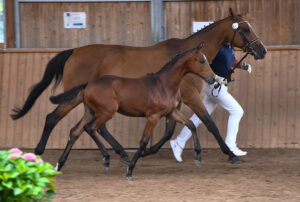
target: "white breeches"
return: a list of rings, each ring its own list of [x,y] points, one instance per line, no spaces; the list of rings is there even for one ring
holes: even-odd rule
[[[203,103],[207,110],[210,115],[213,112],[217,105],[218,104],[223,108],[229,112],[229,116],[227,128],[227,134],[225,142],[230,147],[236,146],[236,140],[239,127],[239,123],[242,117],[244,112],[242,108],[236,100],[232,96],[228,91],[228,86],[222,85],[219,93],[217,97],[212,96],[212,89],[214,88],[214,84],[208,85],[210,84],[205,83],[203,89],[205,93],[204,100],[203,98]],[[191,131],[185,126],[177,137],[177,141],[180,147],[183,149],[187,141],[192,135]],[[195,113],[190,119],[197,128],[202,122]],[[214,89],[214,95],[217,95],[219,89]]]

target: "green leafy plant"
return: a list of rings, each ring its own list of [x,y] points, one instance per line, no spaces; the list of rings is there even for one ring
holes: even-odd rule
[[[50,201],[49,199],[55,195],[56,187],[50,182],[55,180],[54,175],[61,173],[56,171],[55,172],[52,165],[48,163],[43,161],[40,157],[35,155],[32,153],[23,153],[20,149],[14,148],[8,151],[0,151],[0,201],[10,202],[23,201],[21,202],[44,201]]]

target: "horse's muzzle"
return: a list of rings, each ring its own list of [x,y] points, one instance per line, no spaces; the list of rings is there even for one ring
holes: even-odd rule
[[[206,77],[206,81],[208,84],[212,84],[216,81],[214,77],[208,76]]]
[[[257,60],[264,59],[267,52],[266,48],[261,44],[259,45],[254,46],[254,48],[252,50],[251,55],[253,55],[255,60]]]

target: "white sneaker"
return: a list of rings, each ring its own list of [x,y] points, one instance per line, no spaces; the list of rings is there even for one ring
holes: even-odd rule
[[[182,162],[183,161],[181,157],[182,151],[183,151],[182,149],[178,144],[176,140],[170,140],[170,144],[173,152],[173,154],[175,158],[178,162]]]
[[[243,156],[247,155],[247,152],[245,151],[240,150],[237,146],[232,146],[234,147],[229,147],[230,150],[237,156]]]

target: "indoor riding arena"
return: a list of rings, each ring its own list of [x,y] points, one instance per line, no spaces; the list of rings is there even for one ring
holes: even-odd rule
[[[56,168],[62,172],[55,175],[56,181],[51,181],[56,188],[51,201],[57,202],[144,201],[263,201],[300,201],[300,4],[298,0],[108,0],[0,0],[0,46],[0,150],[20,149],[24,152],[16,157],[7,156],[10,161],[32,161],[24,158],[25,153],[39,155],[43,161],[33,163],[41,165],[51,164],[51,171]],[[210,64],[225,43],[230,47],[234,46],[235,57],[239,64],[249,64],[246,71],[236,68],[231,76],[232,82],[215,86],[211,93],[201,89],[209,82],[206,75],[202,77],[193,73],[184,74],[170,92],[175,92],[173,101],[161,104],[173,110],[158,117],[154,114],[159,107],[151,107],[152,99],[160,106],[159,97],[139,89],[143,85],[135,85],[129,94],[121,90],[115,97],[128,97],[132,100],[128,106],[122,101],[108,103],[119,107],[111,119],[100,122],[101,113],[96,113],[91,106],[100,107],[88,102],[89,88],[97,81],[89,83],[73,98],[67,97],[68,101],[54,105],[51,96],[73,91],[76,86],[101,78],[120,78],[128,82],[138,80],[133,78],[154,78],[168,68],[176,68],[191,63],[182,61],[193,49],[207,56],[196,64]],[[234,121],[237,131],[236,145],[248,155],[239,156],[229,146],[226,137],[230,130],[230,118],[233,112],[222,109],[220,102],[210,116],[203,100],[208,95],[218,100],[224,86],[243,109],[241,121]],[[205,124],[197,125],[197,135],[188,140],[182,153],[183,162],[177,162],[169,142],[176,139],[185,125],[177,122],[175,127],[173,119],[187,124],[193,132],[193,123],[187,120],[194,114]],[[14,190],[4,176],[12,167],[2,168],[0,163],[0,202],[5,194],[13,190],[12,201],[23,201],[16,198],[26,191]],[[142,112],[129,113],[129,105],[136,111],[142,103],[149,108]],[[164,83],[176,78],[165,76],[167,80],[152,80],[149,85],[158,82]],[[168,88],[160,89],[164,98],[168,96]],[[92,96],[101,101],[107,97],[99,97],[96,91]],[[149,103],[138,101],[146,95]],[[103,113],[107,113],[111,109],[105,104]],[[201,153],[197,144],[197,136],[201,145]],[[174,116],[175,111],[185,116]],[[115,93],[114,85],[109,93]],[[182,151],[182,147],[177,143],[177,148]],[[215,85],[219,80],[214,76]],[[203,48],[198,46],[203,41]],[[101,127],[96,127],[97,122]]]

